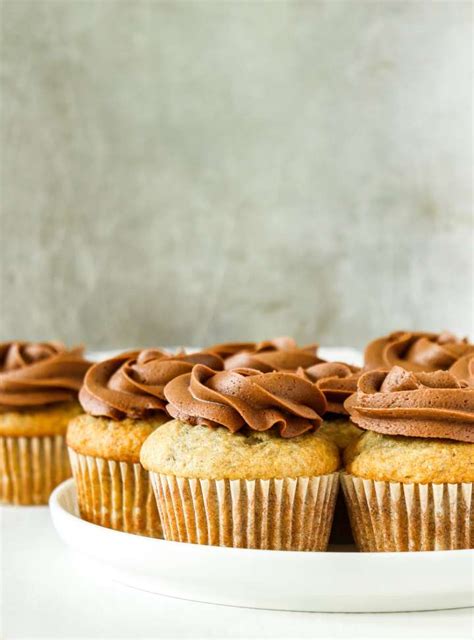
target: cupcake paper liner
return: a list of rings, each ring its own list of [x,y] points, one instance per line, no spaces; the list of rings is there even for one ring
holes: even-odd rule
[[[68,458],[65,437],[60,435],[53,436],[29,437],[0,437],[0,502],[5,504],[28,505],[38,505],[47,504],[50,495],[54,488],[63,481],[71,476],[71,471]]]
[[[362,551],[419,551],[465,549],[474,548],[474,514],[473,483],[444,484],[424,484],[376,481],[365,479],[342,473],[341,481],[357,546]]]
[[[322,551],[327,548],[339,482],[339,472],[317,477],[309,477],[263,480],[204,480],[183,478],[149,472],[157,500],[165,539],[169,540],[210,545],[246,548],[283,550]]]
[[[161,537],[162,533],[159,516],[148,473],[139,463],[135,464],[82,455],[69,448],[70,461],[76,484],[79,509],[82,518],[98,525],[130,533],[151,537]]]

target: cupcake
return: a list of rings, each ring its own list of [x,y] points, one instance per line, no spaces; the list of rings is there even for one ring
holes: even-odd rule
[[[460,358],[470,353],[474,355],[474,345],[469,343],[466,338],[460,339],[447,332],[440,334],[421,332],[412,332],[398,331],[370,342],[365,349],[364,358],[364,369],[369,370],[381,368],[388,369],[394,366],[400,366],[407,370],[417,372],[433,372],[439,370],[447,370]]]
[[[357,382],[361,374],[360,368],[342,362],[322,362],[304,370],[300,368],[298,372],[316,385],[325,396],[327,403],[327,409],[324,415],[324,420],[318,432],[330,439],[337,445],[340,450],[344,450],[353,440],[357,438],[364,432],[352,422],[344,403],[357,389]]]
[[[474,477],[474,387],[458,379],[450,372],[409,372],[397,366],[388,371],[378,370],[365,373],[359,380],[357,392],[344,403],[355,423],[368,432],[345,450],[346,473],[342,473],[342,482],[356,542],[362,551],[418,551],[474,548],[474,503],[472,496]]]
[[[69,420],[82,412],[77,397],[83,378],[90,364],[84,359],[80,348],[68,350],[62,344],[55,342],[36,343],[30,342],[8,342],[0,345],[0,502],[8,504],[34,505],[47,504],[50,494],[55,487],[71,475],[65,440],[66,431]]]
[[[256,343],[230,343],[215,345],[205,350],[217,354],[224,359],[224,366],[226,370],[238,368],[251,368],[262,372],[281,371],[295,371],[300,367],[305,369],[311,366],[324,361],[317,356],[317,345],[309,345],[299,348],[294,339],[287,337],[281,337]]]
[[[326,404],[324,396],[315,385],[293,373],[272,372],[264,373],[250,369],[240,369],[217,372],[203,365],[196,365],[191,372],[173,379],[165,388],[168,413],[175,418],[150,435],[141,449],[141,463],[150,472],[166,539],[199,544],[265,549],[296,550],[326,550],[338,487],[339,452],[336,446],[314,432],[321,423]]]
[[[300,369],[298,373],[314,383],[325,396],[327,403],[327,409],[323,417],[324,419],[317,433],[327,438],[336,444],[341,452],[352,442],[360,437],[363,431],[353,423],[344,404],[345,400],[357,390],[357,382],[361,374],[360,368],[342,362],[325,362],[311,366],[305,370]],[[337,498],[329,544],[346,545],[354,544],[354,540],[343,494],[339,492]]]
[[[67,441],[73,474],[76,482],[78,501],[81,517],[93,523],[119,530],[154,537],[161,536],[161,527],[155,501],[150,486],[148,474],[140,464],[140,449],[145,439],[161,425],[170,419],[165,409],[166,403],[163,392],[165,384],[176,376],[190,371],[195,363],[203,363],[222,369],[223,362],[218,356],[204,353],[169,355],[157,350],[148,349],[125,353],[116,357],[93,365],[86,375],[79,397],[85,413],[75,418],[70,424],[67,435]]]

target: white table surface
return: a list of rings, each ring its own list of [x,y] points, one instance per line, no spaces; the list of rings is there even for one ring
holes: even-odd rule
[[[2,638],[145,638],[368,638],[472,638],[474,629],[474,609],[463,609],[431,612],[380,614],[323,614],[257,610],[202,604],[159,596],[134,590],[102,578],[82,557],[69,550],[58,538],[46,507],[0,507],[1,560],[0,627]]]

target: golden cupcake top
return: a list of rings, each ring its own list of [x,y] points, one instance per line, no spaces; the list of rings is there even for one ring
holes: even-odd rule
[[[220,355],[224,360],[226,370],[241,368],[248,368],[258,370],[262,372],[281,371],[294,371],[300,367],[305,368],[324,361],[317,356],[317,348],[315,344],[299,347],[294,339],[287,337],[279,337],[271,340],[267,340],[256,343],[227,343],[211,346],[205,350]]]
[[[97,417],[82,413],[70,421],[67,431],[67,445],[78,454],[118,461],[127,462],[134,464],[139,462],[141,446],[148,436],[169,418],[162,412],[146,419],[136,419],[126,418],[120,421],[116,421],[109,418]]]
[[[194,425],[176,420],[172,420],[159,427],[145,440],[140,452],[140,460],[145,469],[153,472],[187,478],[197,478],[209,480],[228,479],[244,479],[248,480],[263,479],[309,477],[331,473],[338,470],[340,465],[340,458],[337,446],[317,433],[308,432],[300,436],[292,438],[281,438],[276,430],[246,432],[242,430],[234,433],[224,428],[211,429],[206,426]]]
[[[327,413],[348,415],[348,411],[344,406],[344,401],[357,391],[357,382],[361,374],[361,368],[352,365],[340,362],[322,362],[305,369],[299,369],[298,374],[303,376],[315,384],[322,392],[325,396],[327,403]]]
[[[398,331],[372,341],[367,345],[364,355],[364,368],[370,370],[379,368],[388,369],[396,365],[410,371],[421,372],[431,372],[439,370],[447,370],[460,358],[470,353],[474,354],[474,345],[469,343],[466,338],[461,339],[448,332],[440,334],[423,332]]]
[[[209,427],[224,427],[232,433],[236,433],[244,427],[257,432],[267,431],[272,429],[284,438],[294,437],[316,428],[320,425],[327,406],[324,395],[314,384],[295,373],[283,372],[273,372],[263,373],[254,369],[242,368],[226,371],[217,372],[204,365],[196,365],[191,372],[177,377],[167,384],[164,390],[164,394],[168,402],[167,411],[173,417],[192,425],[203,425]]]
[[[36,437],[65,435],[69,422],[82,413],[82,408],[77,400],[60,403],[53,403],[41,406],[39,410],[37,406],[24,408],[20,411],[17,409],[14,411],[0,411],[0,437],[26,437],[31,438]]]
[[[425,438],[442,438],[474,443],[474,389],[448,371],[424,372],[410,372],[396,365],[390,371],[378,370],[363,373],[358,382],[358,391],[345,401],[345,406],[354,422],[363,429],[386,434]]]
[[[24,410],[43,407],[55,404],[76,400],[86,372],[92,364],[83,358],[83,349],[79,347],[68,350],[61,342],[29,342],[13,341],[0,344],[0,411],[4,412]]]
[[[357,439],[365,432],[358,427],[346,416],[341,416],[333,415],[330,420],[324,419],[317,432],[318,436],[323,436],[332,442],[335,443],[340,451],[344,451],[353,441]]]
[[[427,484],[432,483],[449,483],[474,482],[474,458],[472,443],[411,437],[391,436],[367,431],[358,439],[352,442],[344,451],[344,460],[346,472],[356,476],[377,481]]]
[[[200,352],[189,354],[169,354],[154,348],[127,352],[113,358],[94,364],[87,373],[79,395],[79,399],[84,411],[92,416],[110,418],[114,420],[135,419],[145,419],[157,414],[165,412],[166,402],[164,392],[165,385],[177,376],[190,372],[196,363],[204,364],[217,370],[223,368],[223,360],[216,354]]]

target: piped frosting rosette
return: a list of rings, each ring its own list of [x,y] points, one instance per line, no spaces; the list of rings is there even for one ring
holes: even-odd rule
[[[458,380],[459,380],[462,386],[474,387],[474,352],[461,358],[454,363],[449,370],[450,373]]]
[[[224,368],[227,370],[241,368],[255,369],[261,372],[282,371],[296,371],[299,367],[306,368],[323,361],[317,354],[317,345],[298,346],[294,339],[287,337],[280,337],[271,340],[267,340],[257,343],[227,343],[210,347],[206,350],[219,355],[225,360]]]
[[[295,437],[318,427],[322,420],[321,415],[326,411],[326,401],[324,395],[310,382],[295,374],[276,372],[263,374],[258,370],[243,368],[220,372],[216,372],[204,365],[196,365],[190,373],[177,377],[167,385],[164,392],[168,403],[167,409],[171,416],[191,424],[199,424],[212,427],[223,426],[235,433],[245,426],[255,431],[266,431],[275,427],[283,438]]]
[[[416,373],[407,371],[399,367],[393,367],[389,372],[376,370],[362,375],[358,383],[358,391],[345,402],[345,407],[349,412],[353,421],[361,428],[390,435],[398,435],[427,438],[446,438],[466,442],[474,442],[474,389],[468,388],[450,372]]]
[[[165,411],[166,403],[164,392],[165,385],[174,378],[191,371],[196,363],[204,364],[217,370],[222,369],[223,361],[217,354],[205,353],[182,354],[171,355],[155,349],[147,349],[140,351],[132,351],[93,365],[86,376],[79,397],[84,410],[91,415],[106,417],[116,420],[121,420],[125,418],[140,419],[150,417],[154,414]]]
[[[389,369],[393,366],[400,366],[406,370],[418,372],[433,372],[439,370],[447,370],[460,358],[470,353],[474,354],[474,345],[469,343],[466,338],[460,339],[448,332],[440,334],[423,332],[398,331],[370,342],[365,349],[364,357],[365,369]]]
[[[24,409],[43,407],[76,399],[85,374],[91,364],[83,358],[83,349],[78,347],[69,350],[59,342],[50,342],[38,343],[17,341],[0,344],[0,411],[12,411]]]
[[[340,362],[323,362],[312,366],[304,370],[300,369],[298,373],[314,383],[322,391],[326,398],[328,413],[348,415],[348,411],[344,406],[344,401],[357,391],[357,382],[361,374],[361,369],[355,366]]]

